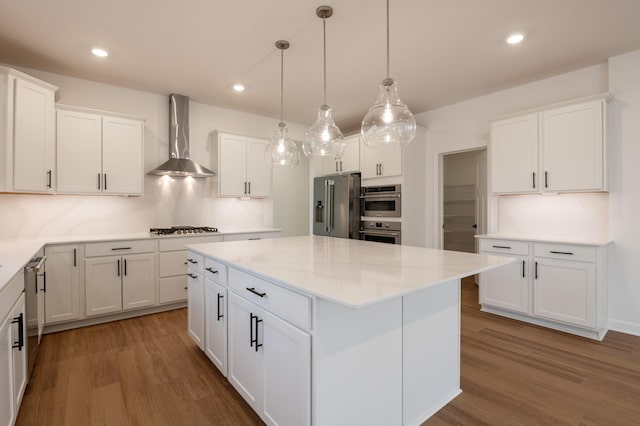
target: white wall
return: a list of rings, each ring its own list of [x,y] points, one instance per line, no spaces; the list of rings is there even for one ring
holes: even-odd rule
[[[163,178],[145,175],[145,192],[143,197],[36,195],[0,194],[0,238],[60,235],[74,235],[146,232],[150,226],[203,225],[223,227],[251,227],[272,226],[274,222],[273,200],[248,200],[213,198],[217,178],[201,179]],[[145,117],[145,147],[144,158],[145,172],[152,169],[168,159],[168,96],[128,89],[36,70],[14,67],[29,74],[58,86],[57,102],[66,104],[124,113]],[[207,167],[215,169],[210,132],[217,128],[270,138],[277,127],[277,119],[190,102],[190,153],[192,158]],[[273,190],[278,194],[294,194],[287,185],[291,180],[281,177]],[[304,136],[305,126],[289,124],[290,133],[293,138],[300,139]],[[292,170],[292,179],[298,175]],[[298,197],[306,195],[297,191]]]
[[[610,187],[609,228],[610,236],[613,241],[609,253],[609,328],[640,335],[640,268],[638,264],[640,257],[640,227],[638,220],[640,207],[640,50],[610,58],[609,63],[609,89],[615,100],[611,104],[610,129],[611,133],[609,179]]]

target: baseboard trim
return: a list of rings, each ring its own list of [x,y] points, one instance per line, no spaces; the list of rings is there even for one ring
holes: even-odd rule
[[[625,321],[609,319],[608,324],[609,322],[609,330],[623,333],[638,336],[640,336],[640,324]]]

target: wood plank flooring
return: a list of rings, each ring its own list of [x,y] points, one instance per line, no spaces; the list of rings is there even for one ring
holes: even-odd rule
[[[17,425],[261,425],[261,421],[186,334],[186,309],[168,312],[44,336],[36,368],[24,398]],[[462,288],[462,325],[461,386],[464,392],[424,424],[428,426],[451,425],[576,425],[583,426],[640,425],[640,338],[610,331],[602,343],[479,312],[477,288],[471,280],[464,280]]]

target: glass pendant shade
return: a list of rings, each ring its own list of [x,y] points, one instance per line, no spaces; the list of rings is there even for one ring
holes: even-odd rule
[[[306,133],[303,143],[303,152],[308,157],[330,157],[341,158],[345,149],[344,136],[332,118],[333,109],[327,105],[322,105],[318,112],[318,117],[316,121],[309,129]]]
[[[276,131],[265,151],[265,160],[268,166],[273,168],[290,167],[292,168],[298,166],[300,159],[300,152],[295,142],[288,136],[288,128],[284,122],[280,122]]]
[[[400,99],[398,95],[397,83],[393,80],[388,78],[382,82],[376,102],[369,110],[362,122],[361,131],[364,143],[370,147],[378,148],[382,146],[403,146],[411,143],[415,136],[416,132],[416,123],[413,115],[408,108]]]

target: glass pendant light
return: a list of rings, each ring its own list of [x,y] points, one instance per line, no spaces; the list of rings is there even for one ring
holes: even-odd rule
[[[287,127],[283,120],[283,97],[284,69],[283,65],[284,61],[284,50],[289,48],[289,42],[284,40],[279,40],[275,42],[276,47],[281,50],[281,87],[280,118],[280,122],[276,131],[265,151],[265,160],[268,165],[273,168],[286,167],[296,167],[300,159],[300,152],[295,142],[289,137]]]
[[[323,50],[324,72],[324,103],[319,108],[317,120],[309,129],[306,133],[303,143],[303,148],[304,154],[308,157],[327,157],[341,158],[345,148],[344,137],[342,133],[332,118],[333,109],[326,102],[326,19],[332,16],[334,10],[329,6],[321,6],[316,9],[316,15],[323,19]]]
[[[369,110],[362,122],[361,131],[364,143],[370,147],[378,148],[382,146],[403,146],[412,142],[416,132],[416,123],[413,115],[408,108],[400,99],[398,95],[397,83],[389,77],[389,0],[386,0],[387,50],[387,77],[382,82],[376,102]]]

